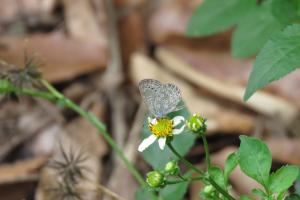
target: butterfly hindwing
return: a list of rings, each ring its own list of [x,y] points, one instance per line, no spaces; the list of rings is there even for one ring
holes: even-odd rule
[[[151,114],[155,115],[157,117],[162,117],[175,110],[177,105],[180,101],[181,100],[181,96],[179,88],[175,85],[171,84],[163,84],[156,80],[152,79],[143,79],[139,84],[139,89],[142,96]]]

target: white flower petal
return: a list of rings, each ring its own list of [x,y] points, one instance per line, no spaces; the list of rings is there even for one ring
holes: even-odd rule
[[[140,145],[139,144],[138,151],[141,152],[142,152],[152,144],[156,141],[157,137],[154,135],[150,135],[148,138],[144,139]]]
[[[161,150],[163,150],[165,147],[166,141],[166,137],[162,137],[158,139],[158,143]]]
[[[173,129],[173,130],[172,134],[175,135],[181,134],[183,131],[185,127],[185,126],[184,124],[181,128],[177,129]]]
[[[173,127],[175,127],[181,123],[181,122],[185,120],[186,119],[182,116],[177,116],[172,119],[173,121]]]
[[[152,118],[150,117],[148,117],[148,122],[149,124],[152,120]]]
[[[155,118],[151,119],[150,123],[153,125],[156,125],[157,124],[157,120],[158,119]]]

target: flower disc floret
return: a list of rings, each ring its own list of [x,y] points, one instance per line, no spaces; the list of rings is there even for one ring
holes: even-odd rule
[[[164,174],[161,173],[157,171],[152,171],[148,173],[147,172],[147,176],[146,181],[150,187],[155,188],[159,188],[164,186],[165,184],[165,178]]]
[[[202,117],[198,114],[194,114],[187,120],[186,124],[188,128],[189,129],[194,132],[203,133],[206,131],[206,119]]]
[[[173,128],[173,121],[171,119],[167,118],[160,118],[156,120],[155,123],[150,122],[149,124],[149,128],[152,133],[157,137],[167,137],[172,136]]]
[[[172,161],[168,162],[165,166],[165,171],[166,173],[171,175],[175,175],[179,173],[179,167],[176,161]]]
[[[142,152],[157,140],[159,145],[159,147],[162,151],[165,148],[166,144],[167,138],[169,138],[182,133],[185,127],[185,124],[181,123],[185,121],[185,118],[182,116],[176,116],[172,119],[166,117],[162,118],[148,118],[148,123],[149,129],[151,133],[147,138],[143,139],[142,143],[138,146],[138,151]],[[177,127],[181,124],[183,124],[179,127]]]

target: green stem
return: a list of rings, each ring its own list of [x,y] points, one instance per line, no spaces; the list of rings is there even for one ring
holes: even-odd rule
[[[105,139],[114,150],[124,163],[133,176],[139,183],[140,185],[145,186],[146,184],[143,178],[137,170],[124,154],[122,150],[117,144],[114,140],[109,134],[106,129],[105,124],[101,122],[98,118],[91,113],[87,112],[84,110],[79,106],[69,99],[68,99],[62,94],[53,87],[50,83],[43,79],[41,79],[41,83],[59,100],[64,102],[66,107],[67,107],[73,110],[83,117],[85,118],[98,129]]]
[[[204,172],[197,168],[187,160],[180,155],[174,148],[169,141],[167,144],[170,149],[184,164],[188,167],[192,169],[196,172],[203,176],[206,180],[207,181],[217,190],[225,197],[230,200],[235,200],[235,198],[233,197],[216,183],[211,177],[205,177]]]
[[[210,155],[209,152],[208,143],[206,138],[203,133],[202,135],[201,133],[201,137],[204,145],[205,155],[206,162],[207,168],[208,169],[210,169],[211,165]]]
[[[177,176],[182,180],[186,180],[186,178],[179,174]]]
[[[18,95],[29,96],[33,97],[37,97],[45,99],[52,101],[56,99],[51,93],[47,92],[36,91],[31,89],[23,88],[18,88],[11,85],[8,86],[10,87],[4,88],[6,89],[2,88],[0,90],[0,94],[5,93],[14,93]]]
[[[197,168],[192,164],[180,155],[171,144],[169,141],[167,144],[170,149],[179,159],[180,160],[188,167],[192,169],[196,172],[200,174],[200,175],[204,175],[204,171],[203,173],[200,169]]]
[[[203,176],[198,176],[200,177],[185,178],[181,179],[183,180],[168,181],[167,180],[167,184],[176,184],[184,182],[189,182],[203,180],[204,179]]]

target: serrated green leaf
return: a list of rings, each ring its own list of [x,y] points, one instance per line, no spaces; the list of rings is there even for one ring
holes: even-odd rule
[[[216,166],[211,166],[213,167],[210,167],[208,171],[211,178],[220,186],[224,189],[226,188],[226,186],[224,176],[222,169]]]
[[[297,166],[283,166],[270,176],[269,187],[270,191],[274,193],[278,192],[279,193],[286,190],[291,186],[292,186],[293,182],[296,180],[299,173],[299,170]]]
[[[270,151],[266,145],[261,140],[254,138],[246,136],[240,136],[241,143],[238,151],[239,157],[239,165],[242,171],[247,175],[263,185],[263,186],[267,186],[268,184],[269,175],[271,167],[272,159],[272,157]]]
[[[271,5],[268,0],[260,6],[256,6],[256,7],[249,11],[249,13],[240,20],[238,24],[236,29],[233,34],[231,44],[232,42],[232,55],[235,57],[248,57],[256,54],[263,46],[268,40],[271,36],[273,34],[280,31],[283,26],[273,15],[271,11]]]
[[[296,194],[292,194],[290,195],[286,198],[284,199],[287,200],[300,200],[300,196]]]
[[[228,179],[230,174],[238,164],[238,154],[235,152],[234,152],[230,154],[227,158],[225,162],[224,171],[224,175],[225,183],[227,186]]]
[[[246,195],[241,195],[240,198],[242,200],[255,200],[255,199]]]
[[[298,0],[273,0],[272,3],[272,12],[275,17],[281,22],[285,24],[289,24],[300,20],[300,12],[299,14],[300,1]]]
[[[255,91],[263,87],[272,82],[281,78],[296,69],[300,67],[300,24],[295,24],[290,26],[285,29],[272,37],[265,45],[258,55],[251,73],[248,83],[246,91],[244,96],[244,100],[248,99],[252,96]]]
[[[253,7],[257,4],[255,0],[228,0],[224,1],[216,0],[206,0],[194,11],[190,19],[187,32],[189,36],[204,36],[212,34],[223,31],[237,23],[239,19]]]
[[[168,147],[167,148],[166,146],[164,150],[160,150],[157,141],[156,141],[144,151],[142,153],[143,158],[155,169],[160,170],[164,169],[165,164],[170,160],[178,160],[178,158],[170,151]],[[193,145],[196,138],[196,135],[192,133],[187,130],[184,131],[184,132],[178,135],[174,136],[174,138],[172,142],[172,144],[177,151],[183,156],[187,154],[190,149]],[[169,117],[171,118],[178,115],[185,116],[183,117],[188,118],[190,115],[189,111],[185,108],[181,110],[170,114]],[[147,123],[147,116],[144,121],[144,126],[142,132],[142,138],[144,138],[148,137],[151,133],[149,130]]]

